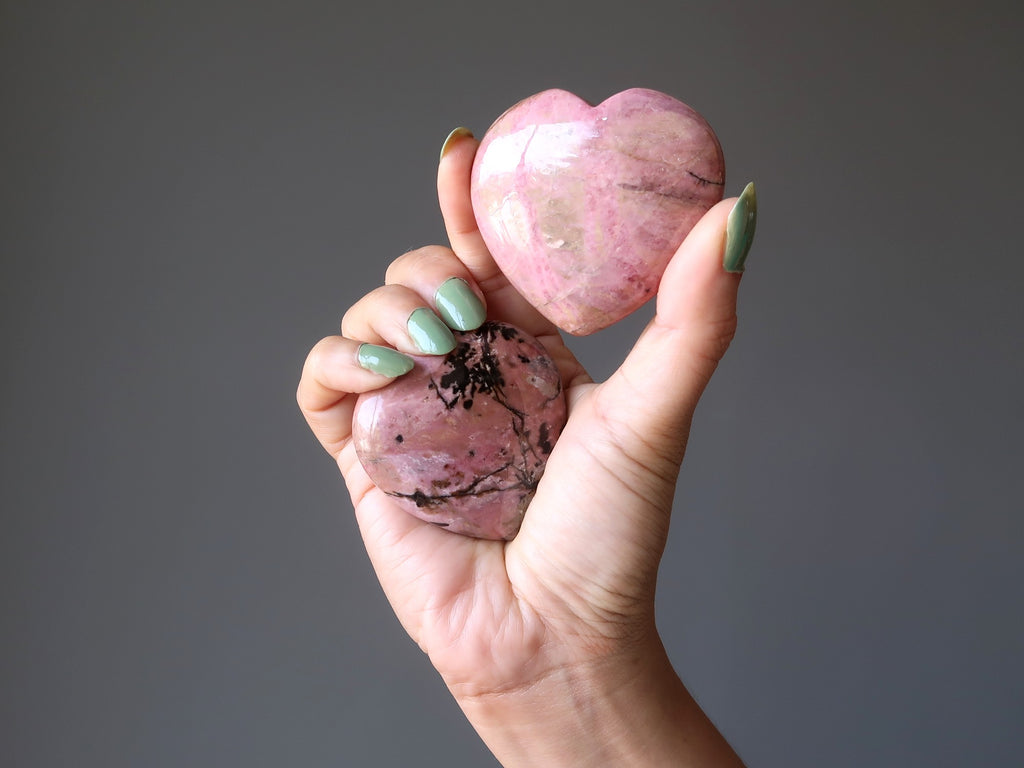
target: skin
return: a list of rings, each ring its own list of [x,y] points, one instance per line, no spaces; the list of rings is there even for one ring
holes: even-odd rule
[[[480,238],[470,204],[469,181],[477,140],[463,135],[447,149],[437,172],[439,200],[451,247],[431,246],[402,255],[389,266],[384,284],[355,303],[344,316],[341,335],[322,339],[308,355],[296,397],[306,420],[344,476],[367,552],[387,597],[403,626],[428,656],[477,732],[504,766],[740,766],[740,760],[690,696],[669,661],[654,623],[656,573],[666,542],[676,481],[696,403],[735,334],[738,276],[722,270],[726,219],[736,199],[722,201],[703,217],[674,256],[660,284],[656,314],[618,370],[604,383],[593,383],[555,329],[507,283]],[[385,386],[391,380],[360,368],[355,355],[361,341],[387,345],[407,353],[418,353],[404,327],[416,307],[431,307],[436,288],[451,276],[463,277],[486,305],[489,319],[512,323],[538,338],[558,365],[569,400],[569,419],[517,538],[510,542],[484,541],[453,535],[405,514],[373,485],[358,462],[350,439],[353,405],[358,394]]]

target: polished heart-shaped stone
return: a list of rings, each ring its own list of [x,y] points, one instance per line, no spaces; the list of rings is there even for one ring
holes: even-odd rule
[[[515,288],[557,326],[575,335],[588,335],[624,318],[651,298],[672,255],[701,216],[724,196],[724,157],[719,143],[708,122],[693,109],[662,92],[630,88],[595,106],[564,90],[547,90],[524,100],[504,113],[483,136],[470,177],[472,202],[479,229],[493,257]]]
[[[566,405],[557,368],[540,343],[514,326],[488,322],[475,331],[456,334],[457,347],[446,356],[416,356],[413,370],[379,390],[361,395],[356,402],[353,420],[353,441],[358,458],[373,482],[410,514],[455,532],[487,539],[512,539],[516,534],[566,419]]]

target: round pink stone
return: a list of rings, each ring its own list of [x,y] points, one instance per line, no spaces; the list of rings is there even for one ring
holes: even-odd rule
[[[566,421],[566,408],[558,370],[540,343],[514,326],[487,322],[476,331],[455,334],[459,344],[448,356],[416,356],[414,369],[382,389],[358,397],[353,418],[353,440],[359,460],[375,484],[412,515],[455,532],[487,539],[511,539],[516,535],[555,442]]]
[[[723,197],[725,157],[709,123],[692,108],[661,92],[630,88],[595,106],[564,90],[547,90],[526,99],[505,112],[487,131],[478,150],[471,177],[472,202],[479,229],[496,262],[518,291],[559,327],[575,335],[588,335],[622,319],[651,298],[672,255],[703,213]]]

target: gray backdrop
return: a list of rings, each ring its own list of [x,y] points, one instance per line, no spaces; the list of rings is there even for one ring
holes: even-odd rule
[[[495,764],[385,602],[360,544],[341,478],[305,428],[293,395],[307,348],[335,329],[346,306],[381,281],[386,264],[405,249],[444,239],[433,192],[437,151],[448,130],[463,123],[480,134],[508,105],[547,87],[564,87],[596,101],[631,85],[662,89],[693,105],[715,125],[727,155],[729,195],[756,180],[762,216],[741,295],[741,330],[698,411],[659,589],[660,624],[675,664],[700,701],[751,766],[958,766],[1019,764],[1024,744],[1024,503],[1021,203],[1024,64],[1019,3],[878,2],[419,3],[30,1],[0,3],[0,316],[2,320],[0,510],[0,764],[7,766],[485,766]],[[572,344],[598,377],[611,372],[648,316]]]

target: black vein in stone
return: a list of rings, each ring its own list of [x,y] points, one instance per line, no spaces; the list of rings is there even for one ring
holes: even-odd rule
[[[448,499],[483,495],[517,489],[531,495],[538,485],[543,469],[544,460],[540,458],[530,440],[530,434],[526,426],[526,414],[510,403],[504,389],[505,381],[499,358],[492,344],[499,336],[506,341],[521,340],[518,330],[510,326],[488,322],[475,331],[473,341],[462,341],[447,358],[448,370],[441,375],[439,380],[431,379],[428,385],[449,411],[457,407],[472,410],[476,396],[487,395],[509,412],[511,429],[516,436],[519,448],[517,460],[511,461],[491,472],[477,478],[467,486],[449,492],[428,494],[419,489],[411,493],[392,492],[388,495],[411,499],[421,508],[439,504]],[[480,483],[508,470],[515,476],[515,482],[507,486],[479,489]],[[550,425],[542,423],[537,445],[545,455],[551,452]],[[558,390],[551,400],[562,391],[559,380]]]
[[[427,494],[418,489],[411,493],[405,493],[390,491],[386,494],[391,496],[410,499],[414,501],[418,507],[426,507],[439,504],[445,500],[473,496],[479,496],[513,489],[520,486],[519,482],[506,487],[499,487],[477,490],[477,486],[483,481],[501,473],[512,466],[512,462],[508,462],[502,466],[488,473],[478,477],[465,487],[448,492],[432,494]]]
[[[724,181],[716,181],[701,176],[691,171],[687,170],[687,173],[692,177],[696,179],[700,185],[704,186],[708,185],[717,186],[724,186]]]

